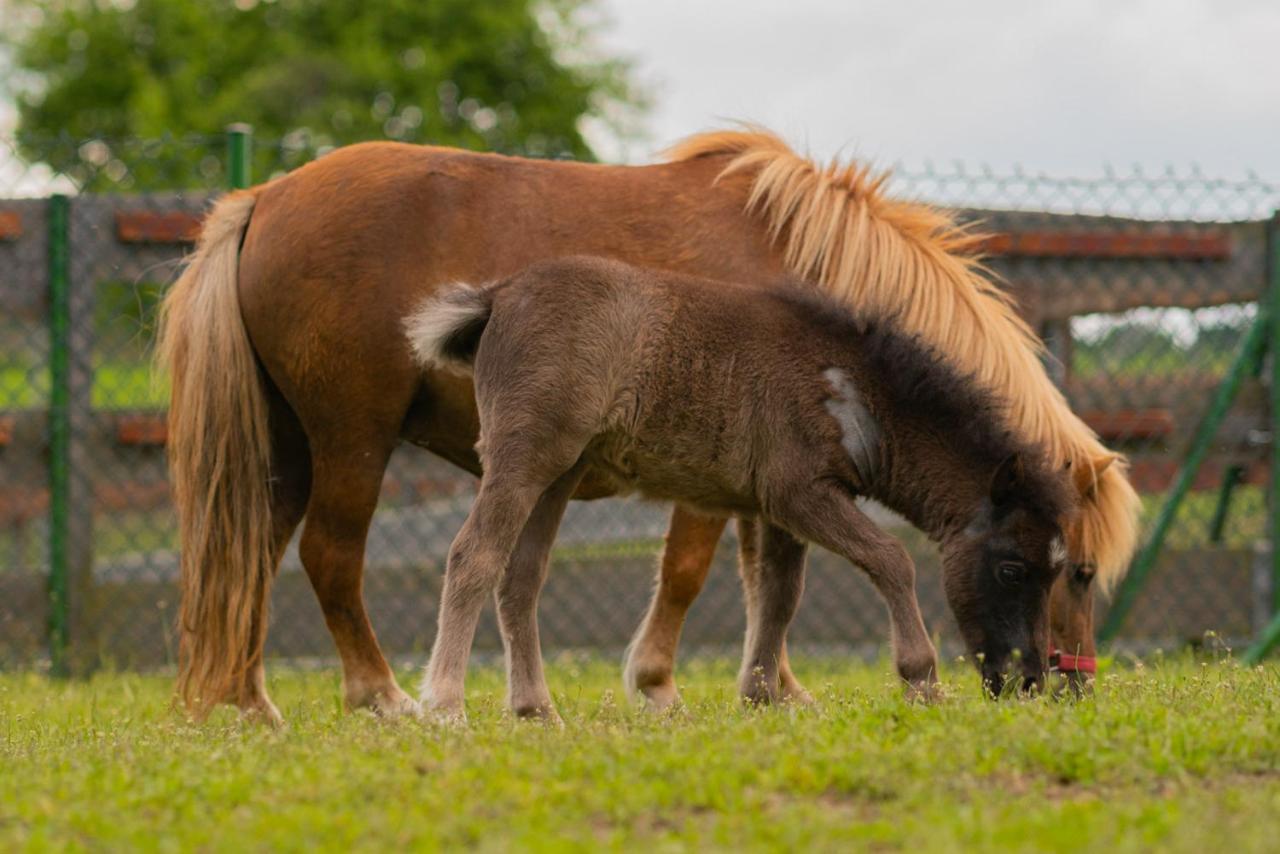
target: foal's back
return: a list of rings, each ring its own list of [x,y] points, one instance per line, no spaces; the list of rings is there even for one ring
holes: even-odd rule
[[[541,432],[532,425],[554,425],[540,441],[551,442],[566,434],[592,436],[585,456],[597,473],[611,479],[620,492],[638,490],[653,498],[679,500],[732,512],[758,512],[760,485],[774,469],[810,468],[814,453],[839,444],[838,427],[818,413],[829,392],[822,375],[823,355],[832,356],[829,344],[796,306],[773,298],[767,290],[644,270],[597,258],[570,258],[535,265],[496,289],[490,326],[477,353],[475,378],[482,423],[481,453],[497,430],[509,441],[513,432]]]

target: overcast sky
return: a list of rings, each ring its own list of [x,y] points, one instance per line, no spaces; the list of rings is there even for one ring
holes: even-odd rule
[[[647,141],[615,156],[642,162],[665,143],[728,118],[758,120],[823,158],[841,151],[883,163],[961,160],[1002,169],[1019,164],[1036,171],[1095,176],[1103,165],[1188,168],[1193,164],[1222,177],[1242,177],[1250,167],[1271,180],[1280,180],[1280,0],[1082,0],[1052,3],[1015,0],[861,2],[857,0],[603,0],[613,23],[602,38],[605,48],[632,56],[656,97]]]

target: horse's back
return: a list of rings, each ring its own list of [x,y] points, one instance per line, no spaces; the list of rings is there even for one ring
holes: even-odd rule
[[[635,167],[545,161],[395,143],[368,143],[341,149],[255,190],[256,204],[243,244],[239,271],[241,308],[255,351],[274,382],[311,429],[403,435],[473,469],[476,414],[469,384],[447,376],[423,375],[413,362],[402,331],[403,319],[439,286],[459,280],[477,283],[499,279],[545,259],[582,253],[617,258],[629,263],[734,279],[776,276],[780,266],[762,229],[742,214],[746,186],[736,179],[714,181],[722,164],[713,160]]]

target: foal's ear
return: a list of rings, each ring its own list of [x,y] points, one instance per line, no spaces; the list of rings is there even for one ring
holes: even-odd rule
[[[1014,501],[1023,483],[1025,476],[1024,462],[1018,452],[1009,456],[998,466],[992,480],[990,495],[993,506],[998,507],[1006,506]]]

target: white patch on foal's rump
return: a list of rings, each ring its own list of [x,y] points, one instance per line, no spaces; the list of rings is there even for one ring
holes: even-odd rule
[[[826,401],[826,408],[842,427],[842,443],[864,485],[870,484],[877,475],[882,436],[877,422],[865,405],[859,392],[845,372],[837,368],[830,368],[822,373],[832,390],[834,396]]]

